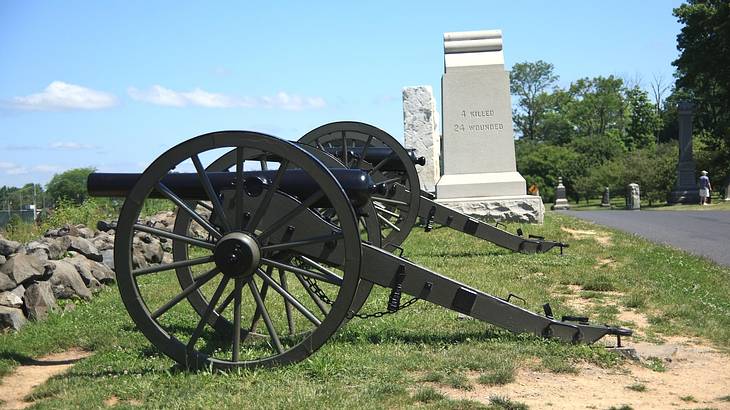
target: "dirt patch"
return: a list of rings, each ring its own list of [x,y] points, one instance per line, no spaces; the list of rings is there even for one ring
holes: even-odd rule
[[[440,385],[432,385],[439,391],[453,399],[468,399],[488,403],[491,396],[501,396],[526,404],[532,409],[604,409],[614,406],[628,405],[635,409],[689,408],[708,407],[720,409],[730,409],[730,403],[719,399],[730,394],[730,358],[706,345],[694,343],[672,345],[655,345],[654,349],[670,357],[664,359],[665,372],[654,371],[639,363],[631,362],[616,369],[606,369],[590,364],[577,364],[579,374],[558,374],[526,368],[518,369],[515,382],[502,386],[481,386],[477,381],[478,374],[469,374],[474,389],[468,391],[451,388]],[[651,351],[651,346],[641,346],[642,351]]]
[[[573,239],[579,240],[591,238],[601,245],[606,246],[611,246],[611,235],[605,232],[600,232],[593,230],[581,230],[573,229],[565,227],[561,227],[561,230],[571,235]]]
[[[40,385],[53,376],[62,373],[72,366],[77,361],[91,355],[93,353],[78,349],[75,349],[63,352],[51,354],[31,361],[30,363],[19,366],[15,371],[1,380],[0,385],[0,398],[4,399],[3,409],[22,409],[34,404],[31,402],[27,402],[23,400],[36,387]]]

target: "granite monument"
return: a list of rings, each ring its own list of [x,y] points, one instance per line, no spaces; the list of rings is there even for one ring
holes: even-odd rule
[[[687,102],[679,102],[678,107],[679,143],[679,160],[677,168],[677,178],[674,190],[669,194],[669,203],[695,204],[699,203],[699,193],[695,169],[696,165],[693,159],[692,144],[692,139],[694,104]]]
[[[433,193],[437,182],[440,177],[440,143],[439,114],[436,109],[436,103],[431,86],[415,86],[413,87],[405,87],[402,92],[403,98],[404,132],[404,140],[406,148],[415,149],[417,158],[423,156],[426,160],[425,165],[417,168],[422,190]]]
[[[526,222],[543,222],[544,206],[540,197],[527,195],[525,179],[517,171],[516,167],[509,80],[509,74],[504,68],[501,30],[480,31],[444,33],[445,72],[442,78],[443,146],[443,174],[436,186],[437,200],[443,204],[469,214],[483,215],[498,219]]]

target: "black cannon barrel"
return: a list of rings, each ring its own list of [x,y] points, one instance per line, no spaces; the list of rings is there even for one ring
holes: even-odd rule
[[[394,151],[389,147],[368,147],[366,151],[363,147],[348,147],[348,157],[361,158],[374,166],[385,160],[387,161],[379,168],[383,171],[404,172],[406,168]],[[414,149],[406,149],[407,154],[413,163],[421,166],[425,165],[425,158],[416,156]],[[342,151],[342,147],[324,147],[325,151],[339,158],[343,158]],[[363,159],[363,151],[365,151],[365,155]]]
[[[87,187],[89,195],[99,197],[126,197],[141,175],[136,173],[91,173],[87,179]],[[376,185],[370,175],[360,169],[349,169],[339,168],[330,170],[343,188],[353,206],[360,207],[366,204],[370,199],[370,195],[376,191]],[[180,197],[186,200],[209,200],[197,173],[171,173],[162,178],[161,182]],[[300,169],[291,169],[286,171],[282,179],[279,189],[288,194],[303,200],[319,190],[319,184],[308,174]],[[243,173],[245,191],[252,195],[258,195],[263,189],[265,185],[272,182],[278,170],[268,171],[247,171]],[[215,191],[219,193],[223,190],[235,190],[236,172],[209,172],[207,174]],[[314,204],[313,207],[325,208],[330,206],[329,202],[324,198]],[[164,198],[163,194],[154,189],[149,196],[153,198]]]

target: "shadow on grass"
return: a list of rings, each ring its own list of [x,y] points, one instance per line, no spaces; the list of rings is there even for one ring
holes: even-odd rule
[[[4,352],[0,352],[0,360],[9,360],[14,361],[24,366],[51,366],[72,364],[84,359],[86,357],[72,359],[58,360],[40,360],[32,358],[26,355],[15,352],[2,351]]]

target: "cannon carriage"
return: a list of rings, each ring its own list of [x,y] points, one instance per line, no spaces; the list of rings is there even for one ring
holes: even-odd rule
[[[374,199],[386,198],[396,176],[381,176],[363,169],[366,155],[343,154],[340,165],[323,147],[304,147],[263,134],[239,131],[209,133],[181,143],[158,157],[141,175],[92,174],[87,183],[91,195],[126,196],[115,230],[115,263],[121,298],[137,327],[157,349],[185,366],[227,368],[284,364],[302,360],[322,346],[347,320],[357,313],[374,284],[392,289],[387,307],[397,311],[403,293],[516,332],[527,332],[571,342],[591,343],[607,335],[631,335],[630,330],[602,325],[591,325],[581,318],[556,319],[548,315],[537,314],[427,269],[382,248],[383,239],[382,224],[374,225],[378,213],[394,204]],[[174,262],[148,267],[133,265],[133,241],[136,235],[154,235],[172,242]],[[137,220],[147,200],[163,198],[179,209],[172,231],[140,224]],[[410,185],[411,191],[421,195],[417,185]]]

